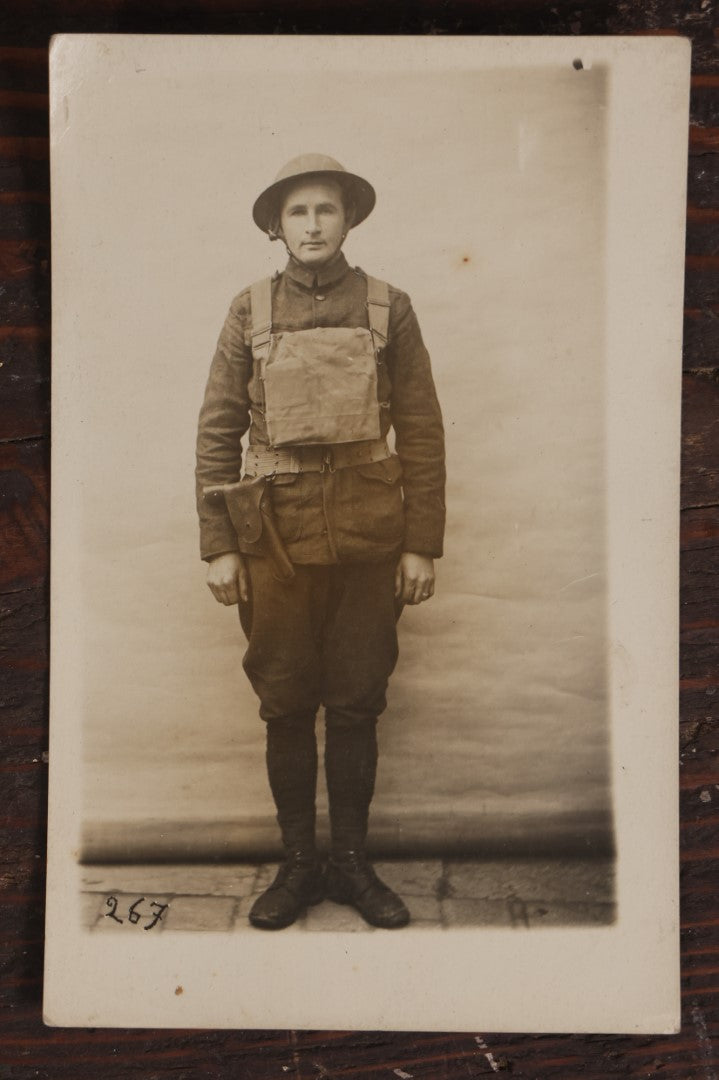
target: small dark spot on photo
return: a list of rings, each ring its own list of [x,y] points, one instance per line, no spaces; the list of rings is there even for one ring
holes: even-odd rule
[[[583,69],[583,64],[582,59],[578,58],[573,61],[573,65],[574,69],[579,71]]]
[[[182,994],[183,992],[183,987],[180,985],[178,985],[175,990],[175,995],[178,996]]]

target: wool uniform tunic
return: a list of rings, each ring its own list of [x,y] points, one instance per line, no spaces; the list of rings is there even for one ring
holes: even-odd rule
[[[388,343],[378,356],[377,381],[381,437],[394,428],[396,455],[367,464],[298,473],[281,473],[272,478],[272,505],[279,531],[297,573],[291,583],[278,582],[269,558],[248,558],[250,600],[239,602],[239,614],[249,642],[242,664],[260,701],[260,716],[266,721],[293,721],[296,727],[325,706],[328,726],[372,725],[384,708],[387,683],[398,657],[394,581],[398,555],[403,551],[434,557],[442,555],[445,473],[443,427],[428,356],[408,296],[390,286]],[[242,464],[241,440],[249,428],[249,446],[263,452],[268,447],[259,364],[252,354],[252,320],[249,288],[234,299],[217,344],[200,416],[196,473],[203,559],[238,550],[249,555],[264,555],[262,544],[240,543],[225,509],[202,499],[203,487],[238,481]],[[276,334],[322,327],[369,327],[366,275],[349,267],[342,253],[329,265],[314,273],[291,258],[284,272],[272,281],[272,329]]]
[[[320,472],[284,473],[272,479],[272,503],[280,534],[293,564],[379,563],[406,551],[433,557],[441,556],[445,516],[444,493],[445,474],[443,426],[428,355],[408,295],[390,286],[388,344],[379,353],[377,373],[381,436],[394,429],[396,455],[380,461]],[[262,546],[240,543],[225,508],[202,498],[203,487],[238,481],[242,467],[241,439],[249,429],[249,446],[265,449],[268,445],[258,364],[253,360],[250,290],[246,289],[233,300],[216,347],[200,415],[196,475],[202,558],[207,560],[226,552],[262,553]],[[284,271],[272,280],[272,327],[275,334],[321,327],[369,327],[366,275],[350,267],[341,252],[334,261],[315,272],[290,259]]]

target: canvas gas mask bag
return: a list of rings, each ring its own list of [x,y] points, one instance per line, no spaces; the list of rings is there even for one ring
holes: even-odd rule
[[[259,366],[264,398],[265,421],[271,447],[338,444],[378,439],[380,435],[380,408],[377,396],[377,352],[386,344],[389,315],[389,295],[386,283],[368,277],[368,310],[370,327],[323,327],[283,333],[272,333],[271,298],[271,278],[251,286],[252,328],[252,352]]]

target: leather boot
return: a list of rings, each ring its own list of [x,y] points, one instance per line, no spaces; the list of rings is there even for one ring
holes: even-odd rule
[[[328,864],[326,874],[326,897],[336,902],[353,906],[370,925],[390,929],[405,927],[410,920],[409,911],[399,896],[383,883],[361,852],[347,851],[340,854],[332,854]]]
[[[315,846],[315,796],[317,769],[317,756],[314,714],[299,714],[268,721],[266,760],[270,785],[277,810],[277,818],[287,855],[269,888],[255,901],[248,917],[253,926],[264,929],[280,929],[290,925],[305,911],[308,905],[319,903],[324,897],[324,874]]]
[[[266,762],[269,782],[275,804],[284,848],[288,855],[300,851],[307,855],[313,853],[315,848],[315,805],[317,770],[317,749],[315,731],[315,716],[311,714],[297,714],[267,721]]]
[[[374,790],[377,760],[376,718],[366,718],[353,720],[326,710],[325,765],[329,800],[332,841],[331,855],[326,872],[326,896],[337,903],[350,904],[372,925],[389,929],[403,927],[410,921],[409,912],[399,896],[380,880],[364,854],[370,804]]]
[[[314,852],[297,851],[290,854],[280,867],[272,884],[256,900],[249,914],[249,920],[255,927],[271,930],[281,929],[290,925],[306,910],[307,906],[316,904],[324,900],[324,877],[321,863]]]
[[[325,764],[331,828],[331,849],[333,853],[364,851],[367,834],[369,810],[374,791],[378,752],[377,748],[376,719],[368,718],[352,721],[327,709],[326,716]]]

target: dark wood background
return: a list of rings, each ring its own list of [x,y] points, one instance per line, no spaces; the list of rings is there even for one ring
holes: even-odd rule
[[[0,722],[2,753],[0,796],[0,1080],[127,1078],[191,1080],[206,1078],[333,1080],[338,1077],[451,1080],[499,1074],[531,1080],[626,1077],[670,1080],[719,1080],[719,874],[719,769],[719,313],[719,35],[715,27],[715,0],[627,0],[623,2],[482,0],[328,0],[155,0],[6,0],[0,15]],[[50,239],[47,44],[54,32],[167,32],[171,33],[348,32],[531,34],[683,34],[694,40],[689,138],[684,373],[681,594],[681,719],[677,740],[681,779],[683,1027],[676,1037],[551,1036],[483,1034],[484,1048],[475,1034],[112,1030],[58,1030],[44,1028],[41,1020],[47,748]]]

